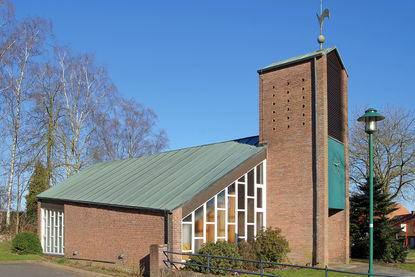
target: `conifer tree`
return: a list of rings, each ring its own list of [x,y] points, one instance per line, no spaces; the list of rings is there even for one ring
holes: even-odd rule
[[[28,218],[34,222],[38,221],[37,220],[37,201],[36,196],[40,193],[44,191],[48,188],[48,172],[46,168],[42,164],[39,160],[36,163],[34,171],[29,181],[28,190],[30,191],[26,197],[26,209]]]
[[[373,248],[374,258],[388,262],[404,262],[406,257],[405,249],[402,242],[396,239],[396,234],[401,230],[392,226],[397,220],[387,216],[396,209],[395,204],[391,199],[389,195],[385,194],[380,183],[375,178],[373,186],[373,210],[374,220],[373,218],[374,227]],[[358,191],[353,194],[350,198],[350,221],[351,255],[355,258],[367,258],[369,253],[369,180],[364,184],[358,186]]]

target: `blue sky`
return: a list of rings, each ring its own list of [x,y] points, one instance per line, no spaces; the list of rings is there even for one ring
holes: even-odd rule
[[[320,0],[261,1],[229,0],[174,0],[133,1],[83,0],[60,1],[52,0],[13,0],[19,18],[29,15],[35,15],[52,20],[57,39],[61,44],[70,45],[75,51],[92,53],[101,64],[107,65],[112,79],[124,97],[131,97],[154,110],[158,114],[158,126],[166,130],[170,141],[170,149],[174,149],[226,140],[258,134],[258,75],[256,70],[274,62],[316,50],[319,46],[316,41],[319,31],[316,14],[320,9]],[[325,47],[337,46],[348,72],[349,111],[364,104],[379,108],[389,104],[412,108],[415,92],[414,86],[415,0],[388,1],[323,0],[323,8],[330,8],[331,17],[324,22]]]

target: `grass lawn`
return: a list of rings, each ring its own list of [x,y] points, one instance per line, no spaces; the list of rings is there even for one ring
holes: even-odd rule
[[[37,255],[18,255],[13,253],[12,254],[10,250],[11,248],[11,242],[9,241],[3,241],[5,242],[0,242],[0,261],[13,260],[36,260],[41,258],[41,256]]]
[[[410,271],[411,271],[415,272],[415,252],[409,252],[407,256],[406,263],[404,264],[398,264],[397,267],[403,269]]]
[[[279,276],[284,277],[296,277],[300,276],[315,277],[324,277],[326,273],[322,270],[304,269],[288,269],[286,270],[279,270],[267,273],[267,274]],[[363,275],[339,273],[335,272],[329,272],[328,275],[330,277],[349,277],[354,276],[358,277],[363,276],[367,276],[367,274]],[[249,277],[253,276],[255,275],[251,275],[244,274],[238,276]]]
[[[273,274],[284,277],[304,276],[311,277],[321,277],[325,276],[325,272],[321,270],[305,269],[288,269],[290,270],[279,271],[275,271],[271,273]],[[358,277],[363,276],[368,276],[366,275],[359,275],[351,274],[353,275],[342,273],[332,272],[328,272],[328,276],[333,277],[349,277],[354,276]]]

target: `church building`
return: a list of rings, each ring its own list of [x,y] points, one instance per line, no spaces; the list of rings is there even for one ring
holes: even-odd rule
[[[327,265],[333,263],[349,263],[348,133],[347,73],[336,47],[332,47],[271,64],[259,70],[259,132],[258,136],[165,152],[137,158],[94,164],[39,195],[39,216],[38,229],[44,253],[68,258],[136,265],[148,259],[151,245],[165,244],[171,252],[196,253],[204,243],[225,240],[233,243],[254,239],[260,229],[268,227],[279,227],[289,243],[291,262],[299,264]]]

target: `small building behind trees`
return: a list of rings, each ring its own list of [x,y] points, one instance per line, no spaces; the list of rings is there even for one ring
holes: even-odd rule
[[[408,212],[405,214],[400,214],[395,216],[396,222],[394,226],[398,228],[402,229],[402,231],[398,233],[398,238],[399,240],[404,242],[405,246],[406,247],[410,249],[415,249],[415,211],[410,211],[412,212]]]

